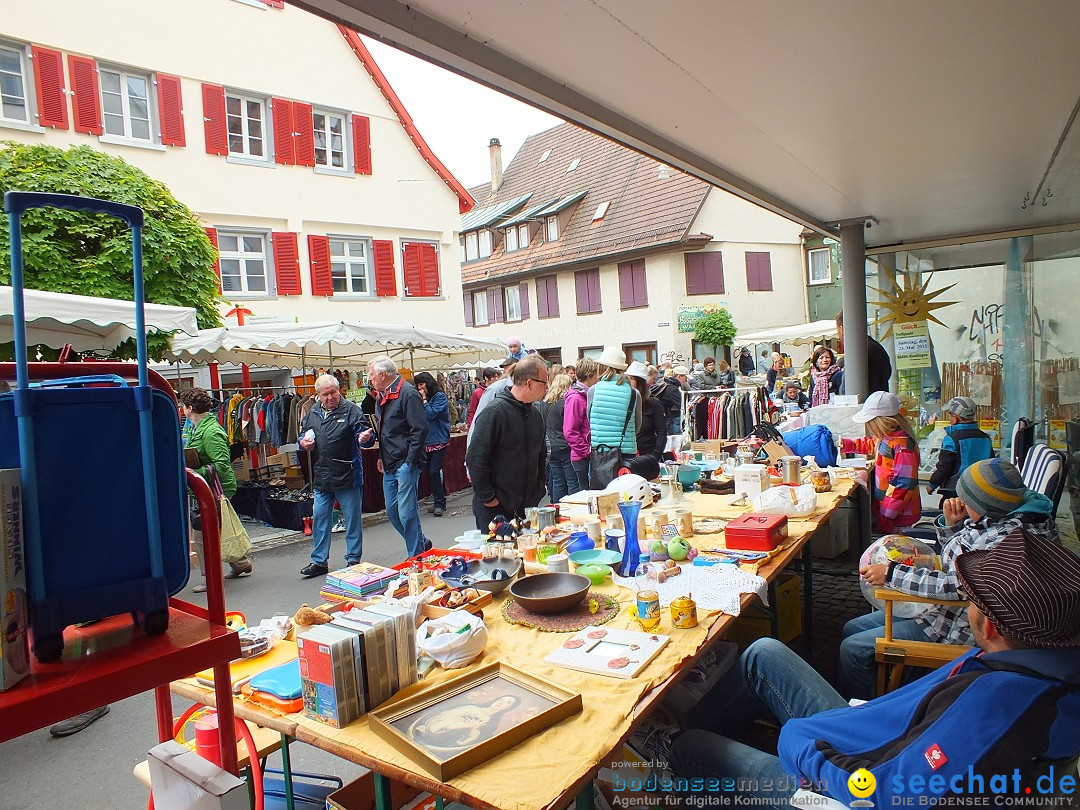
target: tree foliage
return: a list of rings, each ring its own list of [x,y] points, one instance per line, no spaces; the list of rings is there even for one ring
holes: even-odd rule
[[[737,332],[736,327],[727,309],[722,308],[717,310],[703,314],[695,323],[695,340],[700,343],[712,346],[729,346],[733,344]]]
[[[215,305],[218,299],[218,280],[213,268],[215,250],[191,210],[175,199],[167,187],[122,159],[82,145],[65,150],[50,146],[4,141],[0,143],[0,193],[10,190],[62,193],[93,197],[140,207],[145,214],[142,243],[146,301],[152,303],[195,307],[200,328],[219,326],[221,321]],[[127,300],[133,300],[132,250],[130,233],[125,223],[111,216],[49,208],[27,211],[22,218],[24,275],[27,288]],[[0,221],[0,283],[10,284],[10,241],[7,219]],[[164,336],[151,340],[151,356],[160,356],[165,344]],[[115,352],[123,357],[134,355],[134,341]]]

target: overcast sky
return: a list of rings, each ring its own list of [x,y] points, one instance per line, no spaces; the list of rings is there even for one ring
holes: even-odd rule
[[[488,142],[493,137],[500,138],[503,150],[503,163],[505,167],[527,137],[561,123],[560,119],[424,61],[365,37],[364,41],[406,108],[423,137],[438,157],[464,186],[471,187],[490,180]]]

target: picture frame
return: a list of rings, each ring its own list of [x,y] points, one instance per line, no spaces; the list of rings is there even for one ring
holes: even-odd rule
[[[630,630],[610,629],[593,626],[588,626],[567,639],[544,659],[545,663],[598,675],[623,679],[633,679],[649,664],[670,640],[669,636]]]
[[[398,749],[434,778],[444,782],[470,769],[505,750],[581,711],[581,695],[501,662],[496,662],[397,702],[382,706],[368,713],[371,730]]]

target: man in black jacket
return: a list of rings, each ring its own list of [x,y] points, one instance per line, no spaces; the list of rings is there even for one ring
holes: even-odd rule
[[[311,562],[299,572],[306,578],[324,575],[328,572],[328,559],[331,542],[333,511],[335,500],[339,505],[346,524],[346,565],[360,562],[362,550],[362,501],[363,471],[358,444],[358,436],[364,422],[362,411],[357,404],[341,397],[337,379],[330,375],[322,375],[315,382],[317,402],[304,419],[300,447],[314,454],[313,489],[314,493]]]
[[[380,459],[377,466],[383,477],[384,497],[388,519],[405,541],[408,557],[412,557],[432,547],[422,532],[418,507],[417,486],[425,460],[425,445],[428,429],[424,407],[419,393],[414,386],[401,377],[394,362],[386,356],[371,360],[368,367],[369,380],[378,393],[376,412]],[[374,438],[373,431],[367,430],[361,436],[362,445],[368,446]]]
[[[544,421],[539,410],[532,405],[542,398],[547,388],[548,371],[543,359],[536,355],[530,355],[516,364],[511,380],[511,387],[498,393],[489,405],[476,415],[466,456],[466,462],[474,489],[473,508],[477,529],[487,531],[491,520],[498,514],[507,518],[524,517],[525,507],[539,504],[545,490],[546,449]]]

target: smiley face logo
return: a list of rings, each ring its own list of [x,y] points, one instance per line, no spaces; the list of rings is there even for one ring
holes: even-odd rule
[[[850,775],[847,785],[850,792],[856,797],[862,799],[868,797],[873,794],[876,788],[876,780],[873,774],[865,768],[861,768]]]

